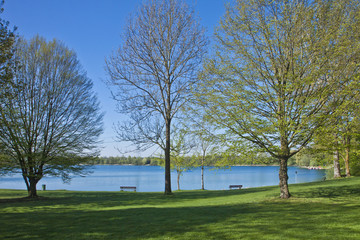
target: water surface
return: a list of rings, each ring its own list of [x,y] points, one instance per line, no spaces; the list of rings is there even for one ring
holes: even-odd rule
[[[42,184],[46,184],[47,190],[56,190],[60,189],[84,191],[116,191],[120,190],[120,186],[137,186],[137,191],[144,192],[157,192],[164,191],[164,168],[157,166],[133,166],[111,165],[97,165],[92,169],[93,173],[85,177],[76,176],[71,180],[70,184],[64,184],[60,178],[50,177],[43,178],[38,184],[38,189],[41,189]],[[278,185],[279,182],[278,177],[279,166],[236,166],[229,169],[216,169],[209,167],[205,167],[205,189],[212,190],[219,190],[228,189],[230,185],[243,185],[243,188]],[[313,170],[295,167],[288,167],[289,184],[306,182],[321,181],[325,175],[325,170]],[[192,190],[201,188],[201,168],[195,168],[190,171],[184,172],[180,179],[180,186],[182,190]],[[5,189],[26,189],[24,181],[19,173],[10,177],[0,177],[0,188]],[[176,182],[177,178],[177,174],[173,170],[172,175],[172,190],[176,190],[177,186]]]

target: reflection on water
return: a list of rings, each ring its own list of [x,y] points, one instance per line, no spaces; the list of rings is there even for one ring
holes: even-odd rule
[[[116,191],[120,190],[120,186],[137,186],[137,191],[144,192],[159,192],[164,190],[164,168],[157,166],[130,166],[108,165],[95,165],[91,175],[84,177],[75,176],[69,184],[64,184],[60,178],[48,177],[43,178],[38,184],[38,189],[41,189],[41,184],[46,184],[46,189],[51,190],[61,189],[87,191]],[[275,166],[237,166],[230,169],[215,169],[210,167],[206,167],[205,172],[205,189],[212,190],[219,190],[228,189],[229,185],[241,185],[245,188],[264,186],[278,185],[278,175],[279,167]],[[325,170],[313,170],[302,168],[288,167],[289,183],[297,183],[319,181],[323,179],[325,175]],[[200,168],[195,168],[190,171],[184,172],[180,180],[180,186],[182,190],[201,189],[201,172]],[[0,177],[0,188],[7,189],[27,189],[21,175],[17,174],[10,177]],[[172,172],[172,189],[176,191],[177,187],[176,182],[177,176],[176,172]]]

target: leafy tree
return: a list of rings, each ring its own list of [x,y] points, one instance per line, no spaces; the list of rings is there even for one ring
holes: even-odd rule
[[[359,54],[359,2],[350,0],[332,1],[301,1],[239,0],[233,5],[228,5],[226,14],[216,33],[217,44],[214,56],[206,62],[205,69],[202,76],[203,82],[198,87],[197,101],[204,109],[207,119],[229,135],[246,140],[250,146],[259,147],[278,160],[280,167],[279,174],[280,198],[289,198],[287,166],[288,159],[304,148],[312,139],[317,130],[328,121],[328,116],[334,114],[344,102],[344,91],[355,79],[358,70]]]
[[[186,104],[190,97],[190,86],[197,81],[197,69],[202,60],[207,42],[204,34],[204,30],[199,24],[193,10],[181,0],[147,0],[129,20],[123,36],[124,41],[117,51],[106,60],[106,69],[110,77],[109,84],[114,87],[113,97],[118,103],[118,109],[120,113],[129,114],[129,121],[118,125],[118,136],[120,141],[129,141],[136,145],[138,150],[143,150],[156,145],[164,150],[165,162],[165,194],[171,194],[170,162],[171,150],[171,126],[174,118],[182,107]]]
[[[360,95],[357,87],[356,92],[356,98],[351,98],[346,105],[346,108],[342,112],[341,117],[338,118],[337,132],[335,132],[339,137],[339,147],[337,150],[344,161],[345,173],[347,177],[351,176],[350,166],[351,156],[353,151],[356,151],[356,138],[360,133],[360,109],[359,105],[360,101]]]
[[[356,161],[356,155],[354,154],[357,150],[357,144],[356,139],[360,133],[359,129],[360,123],[359,119],[360,115],[360,98],[358,77],[355,80],[346,93],[345,91],[344,102],[339,108],[337,112],[331,116],[328,117],[328,121],[326,123],[317,133],[314,140],[315,147],[333,155],[334,171],[334,178],[340,178],[345,172],[346,176],[351,176],[351,161]],[[341,168],[343,164],[345,171],[342,175]],[[343,158],[344,164],[339,161]]]
[[[20,88],[9,86],[10,95],[5,95],[0,105],[1,109],[0,122],[0,139],[4,145],[6,155],[10,156],[11,160],[20,169],[28,190],[29,197],[37,197],[36,185],[43,176],[48,175],[61,176],[64,180],[68,179],[71,173],[82,173],[85,167],[84,163],[97,153],[98,136],[102,133],[102,116],[99,112],[99,105],[96,97],[92,89],[92,82],[86,75],[77,59],[76,54],[57,40],[47,42],[42,38],[37,36],[29,41],[20,39],[16,47],[15,56],[18,62],[16,66],[12,82],[22,87]]]
[[[359,133],[355,136],[354,137],[352,141],[354,146],[353,149],[354,149],[351,153],[350,157],[355,160],[350,162],[350,164],[351,174],[354,176],[360,176],[360,133],[358,132]],[[359,127],[358,129],[360,129]]]
[[[6,90],[8,85],[12,83],[13,66],[13,62],[14,48],[13,46],[15,42],[15,32],[16,28],[9,30],[9,22],[6,21],[0,18],[0,75],[1,93],[1,97],[7,94]],[[2,0],[0,3],[0,15],[4,11],[3,7],[4,1]]]
[[[11,86],[14,87],[12,80],[14,64],[14,45],[16,38],[15,32],[16,28],[12,30],[9,29],[9,22],[5,21],[4,19],[0,18],[0,102],[5,96],[10,97],[10,93],[9,89]],[[5,174],[13,168],[15,167],[11,162],[9,157],[4,152],[4,147],[2,142],[0,142],[0,174]],[[5,1],[0,1],[0,14],[2,14],[4,10],[3,7]]]

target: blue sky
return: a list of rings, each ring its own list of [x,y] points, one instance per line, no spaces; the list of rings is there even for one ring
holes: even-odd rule
[[[66,46],[75,51],[82,65],[87,72],[88,77],[92,79],[94,83],[94,89],[98,95],[99,100],[102,108],[105,113],[104,124],[104,134],[100,137],[103,141],[103,148],[101,152],[101,156],[113,156],[122,155],[116,148],[125,151],[127,144],[115,142],[115,132],[113,128],[114,123],[121,121],[122,116],[115,111],[115,102],[111,98],[110,92],[103,81],[107,78],[104,68],[104,59],[110,55],[112,51],[116,50],[122,41],[120,35],[126,24],[126,20],[133,11],[134,13],[142,0],[5,0],[4,11],[1,17],[10,22],[11,26],[17,26],[17,33],[27,39],[29,39],[37,34],[49,40],[55,38],[64,42]],[[225,11],[225,4],[226,0],[185,0],[191,5],[195,6],[196,11],[201,20],[201,24],[207,29],[207,35],[212,36],[214,28]],[[146,156],[152,152],[144,153],[130,154],[135,155]]]

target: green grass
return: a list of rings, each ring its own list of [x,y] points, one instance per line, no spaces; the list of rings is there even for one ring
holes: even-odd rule
[[[360,178],[353,177],[345,179],[314,183],[298,184],[289,186],[293,196],[290,200],[282,200],[278,198],[279,192],[278,187],[265,187],[249,189],[226,191],[186,191],[176,192],[170,196],[166,196],[161,193],[107,192],[90,192],[52,191],[38,192],[44,198],[34,201],[16,200],[12,199],[26,196],[26,192],[14,190],[0,190],[0,239],[160,239],[341,239],[360,239]]]

